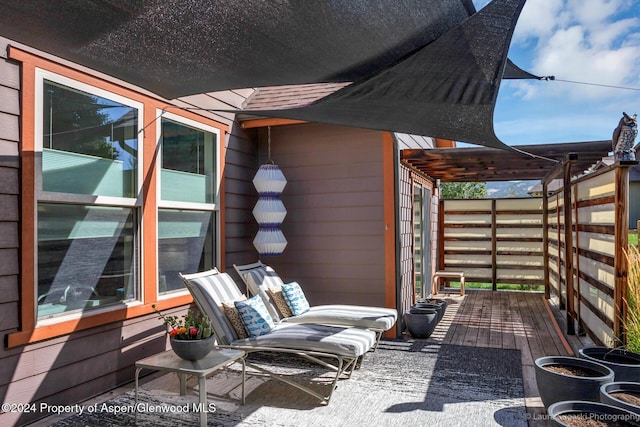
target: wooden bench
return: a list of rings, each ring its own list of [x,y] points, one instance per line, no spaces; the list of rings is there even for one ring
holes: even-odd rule
[[[436,271],[433,276],[432,281],[434,295],[438,293],[440,289],[440,282],[439,284],[441,278],[452,278],[457,279],[460,283],[460,295],[464,297],[465,289],[465,281],[464,272],[444,271]]]

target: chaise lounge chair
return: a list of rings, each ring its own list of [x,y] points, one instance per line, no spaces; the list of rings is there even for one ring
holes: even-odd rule
[[[375,344],[375,333],[366,329],[310,324],[279,324],[262,335],[246,338],[239,338],[235,328],[223,311],[223,303],[241,300],[245,298],[230,275],[214,269],[205,272],[180,275],[201,311],[210,318],[219,347],[243,350],[248,353],[258,352],[285,353],[298,355],[332,370],[336,372],[328,393],[324,395],[287,377],[273,373],[262,367],[249,363],[247,365],[274,378],[293,386],[319,399],[324,403],[328,404],[340,378],[344,376],[349,377],[359,361]]]
[[[279,322],[285,324],[298,323],[296,324],[309,323],[345,326],[354,326],[371,330],[376,333],[376,347],[384,332],[393,327],[397,320],[397,310],[388,308],[352,305],[326,305],[312,306],[300,314],[289,315],[286,317],[282,315],[281,302],[277,301],[277,294],[284,284],[274,269],[259,261],[253,264],[241,265],[233,265],[236,271],[244,282],[249,293],[261,296],[271,316]]]

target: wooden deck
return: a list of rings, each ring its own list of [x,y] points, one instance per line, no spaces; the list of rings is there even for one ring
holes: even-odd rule
[[[566,339],[552,311],[553,302],[547,302],[542,293],[507,291],[468,290],[464,297],[452,294],[438,295],[437,298],[445,298],[449,303],[445,317],[432,336],[433,339],[449,344],[482,347],[491,347],[521,350],[525,398],[530,426],[538,426],[547,425],[542,416],[546,413],[539,397],[535,379],[534,361],[539,357],[550,355],[573,355],[583,343],[576,337]]]

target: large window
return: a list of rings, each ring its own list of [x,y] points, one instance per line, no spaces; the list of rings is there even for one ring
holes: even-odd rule
[[[220,135],[229,129],[225,125],[123,86],[51,61],[11,46],[9,57],[21,63],[21,224],[20,275],[21,293],[19,330],[7,335],[7,346],[13,347],[139,316],[152,314],[154,303],[165,309],[189,304],[193,301],[179,279],[178,272],[190,273],[222,265],[219,193],[221,164]]]
[[[160,122],[161,148],[160,200],[158,214],[158,259],[159,293],[164,294],[185,288],[178,275],[179,272],[190,273],[206,270],[214,267],[216,249],[215,228],[216,188],[217,152],[218,130],[177,117],[171,114],[164,113]]]
[[[40,154],[36,172],[40,184],[37,189],[37,318],[41,320],[83,310],[111,305],[138,298],[140,294],[139,238],[138,173],[139,168],[138,139],[140,104],[130,100],[43,71],[39,76],[41,107],[39,117],[41,139],[36,146]]]

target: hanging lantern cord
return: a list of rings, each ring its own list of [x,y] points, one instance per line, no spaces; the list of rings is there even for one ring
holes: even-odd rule
[[[274,164],[274,163],[271,158],[271,128],[272,127],[268,126],[268,163]]]

